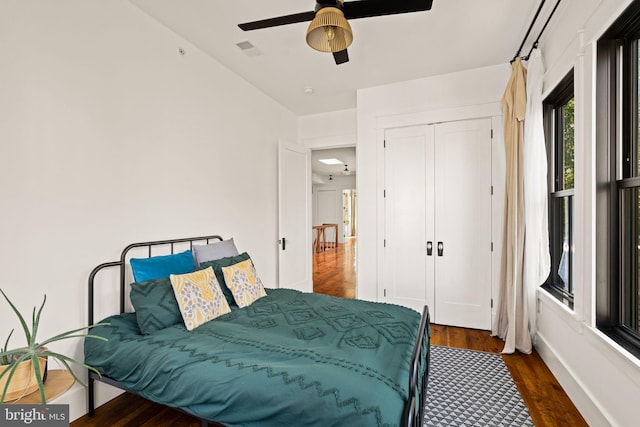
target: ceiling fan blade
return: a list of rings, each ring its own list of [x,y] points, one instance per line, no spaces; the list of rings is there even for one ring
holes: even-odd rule
[[[333,52],[333,54],[335,61],[336,65],[337,65],[348,62],[349,58],[347,49],[345,49],[337,52]]]
[[[354,1],[344,2],[344,14],[346,19],[354,19],[378,16],[407,13],[430,10],[432,6],[433,0],[398,0],[394,1],[384,0],[369,0],[365,1]]]
[[[240,24],[238,25],[242,30],[247,31],[266,28],[302,22],[311,21],[315,16],[315,12],[313,11],[299,13],[272,18]]]

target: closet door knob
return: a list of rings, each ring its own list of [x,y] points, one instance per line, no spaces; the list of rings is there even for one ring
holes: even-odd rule
[[[432,241],[428,241],[426,246],[427,252],[427,256],[432,256],[433,250],[433,245]]]
[[[438,242],[437,245],[438,256],[443,256],[443,242]]]

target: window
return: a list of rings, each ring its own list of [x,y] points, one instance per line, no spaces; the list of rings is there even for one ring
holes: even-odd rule
[[[601,38],[598,43],[597,98],[597,171],[597,273],[598,279],[596,305],[597,326],[631,352],[640,357],[640,158],[640,102],[640,3],[634,2]]]
[[[549,277],[543,287],[562,302],[573,309],[573,276],[574,232],[573,228],[574,196],[574,105],[573,70],[564,78],[544,102],[545,129],[549,169],[549,222],[551,265],[551,271]]]

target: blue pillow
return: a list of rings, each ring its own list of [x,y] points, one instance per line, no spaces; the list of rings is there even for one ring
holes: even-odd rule
[[[158,256],[146,258],[131,258],[130,262],[132,269],[135,282],[142,282],[159,278],[169,277],[172,274],[183,274],[193,272],[195,269],[194,258],[190,249],[181,253],[169,255]]]

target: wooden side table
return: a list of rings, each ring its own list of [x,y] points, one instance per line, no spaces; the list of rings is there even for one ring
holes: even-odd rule
[[[322,227],[329,228],[333,228],[334,230],[334,237],[333,241],[327,241],[325,235],[325,247],[337,248],[338,238],[338,224],[330,224],[326,223],[322,225],[324,226]]]
[[[68,390],[73,384],[75,380],[71,374],[67,370],[61,369],[56,370],[49,370],[47,374],[47,378],[44,384],[45,397],[48,402],[58,397]],[[39,389],[15,401],[4,403],[11,404],[42,404]]]

